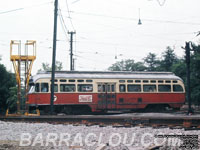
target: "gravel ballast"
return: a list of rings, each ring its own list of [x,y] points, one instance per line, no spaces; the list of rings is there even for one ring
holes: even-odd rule
[[[154,147],[161,147],[158,149],[180,149],[180,145],[185,146],[183,142],[180,138],[176,138],[175,136],[180,135],[200,135],[200,130],[185,131],[184,129],[176,129],[162,128],[156,129],[149,127],[133,127],[127,128],[123,127],[117,128],[110,126],[103,127],[95,126],[87,126],[83,125],[77,126],[60,124],[56,125],[45,123],[22,123],[8,122],[0,121],[0,150],[9,149],[32,149],[30,150],[39,149],[61,149],[69,150],[67,149],[76,150],[139,150],[148,149]],[[176,135],[170,138],[158,137],[155,135],[162,135],[166,137],[168,135]],[[199,137],[197,140],[199,141]]]

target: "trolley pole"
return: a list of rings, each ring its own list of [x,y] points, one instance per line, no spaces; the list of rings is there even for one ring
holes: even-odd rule
[[[74,70],[74,66],[73,68],[74,65],[73,56],[73,35],[77,33],[75,32],[68,32],[69,35],[70,33],[70,71],[73,71]]]
[[[54,111],[54,90],[55,74],[55,68],[56,52],[56,42],[57,36],[56,38],[57,34],[57,18],[58,4],[58,0],[55,0],[54,7],[55,5],[54,16],[54,26],[53,41],[53,47],[52,62],[52,67],[51,82],[51,97],[50,101],[51,105],[51,115],[53,115]]]
[[[193,112],[193,111],[191,107],[191,97],[190,82],[190,50],[191,52],[190,46],[190,42],[186,42],[185,50],[186,54],[186,67],[187,65],[186,69],[187,81],[187,93],[188,107],[188,114],[194,113]]]

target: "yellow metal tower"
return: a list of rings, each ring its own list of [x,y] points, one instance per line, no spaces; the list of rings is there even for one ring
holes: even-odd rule
[[[25,44],[25,48],[23,52],[21,50],[21,41],[18,41],[12,40],[10,44],[10,59],[12,62],[14,67],[16,78],[17,83],[18,87],[18,91],[17,96],[18,94],[17,107],[17,113],[19,114],[23,114],[24,112],[28,112],[28,95],[29,81],[31,74],[32,67],[33,63],[36,58],[36,41],[28,40],[27,40]]]

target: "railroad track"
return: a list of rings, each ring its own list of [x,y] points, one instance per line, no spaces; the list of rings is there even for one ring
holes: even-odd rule
[[[151,126],[155,128],[167,127],[174,128],[183,128],[187,130],[200,130],[200,115],[189,116],[183,115],[179,115],[171,116],[163,115],[159,116],[153,115],[145,115],[145,114],[137,116],[138,115],[132,115],[128,114],[130,115],[108,115],[110,116],[104,115],[81,115],[59,116],[13,116],[5,117],[1,116],[0,119],[2,121],[23,122],[38,123],[42,123],[63,124],[83,125],[82,124],[89,126],[96,125],[102,126],[106,126],[110,125],[114,127],[127,127],[140,126],[144,127],[147,126]]]

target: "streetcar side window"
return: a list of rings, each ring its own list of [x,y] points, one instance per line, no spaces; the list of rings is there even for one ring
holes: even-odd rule
[[[48,83],[41,83],[41,92],[48,92],[49,90],[49,88]]]
[[[107,85],[107,92],[115,92],[115,85]]]
[[[57,78],[56,80],[55,78],[54,82],[58,82]],[[52,81],[51,79],[50,81]]]
[[[171,85],[158,85],[158,91],[161,92],[171,92]]]
[[[92,92],[93,90],[93,85],[91,84],[78,84],[78,92]]]
[[[125,80],[119,80],[120,83],[125,83]]]
[[[150,81],[146,80],[143,80],[143,83],[148,83]]]
[[[171,81],[170,80],[166,80],[165,83],[171,83]]]
[[[156,83],[156,80],[152,80],[149,82],[153,83]]]
[[[128,92],[141,92],[141,85],[128,85]]]
[[[40,92],[40,84],[38,83],[36,83],[35,88],[35,92]]]
[[[115,92],[115,85],[111,85],[111,88],[112,92]]]
[[[98,85],[98,92],[115,92],[115,85],[105,85],[103,84],[101,85],[102,84]]]
[[[126,86],[124,84],[120,84],[122,85],[119,85],[119,88],[120,92],[126,92]]]
[[[98,85],[98,92],[105,92],[105,85]]]
[[[111,92],[111,87],[112,86],[108,85],[105,87],[107,88],[107,92]]]
[[[77,80],[71,79],[70,78],[69,82],[75,82]]]
[[[81,80],[77,80],[77,82],[84,82],[84,80],[80,79]]]
[[[133,83],[133,80],[127,80],[128,83]]]
[[[176,92],[183,92],[183,87],[180,85],[173,85],[173,91]]]
[[[54,92],[58,92],[58,85],[56,84],[54,84]]]
[[[60,82],[67,82],[67,80],[65,79],[60,79]]]
[[[143,91],[146,92],[156,92],[157,90],[156,89],[156,85],[143,85]]]
[[[60,84],[60,92],[75,92],[76,88],[75,89],[75,84]]]
[[[55,84],[54,87],[54,92],[58,92],[58,84]]]
[[[135,83],[140,83],[142,81],[140,80],[135,80]]]
[[[93,80],[86,80],[86,82],[93,82]]]

